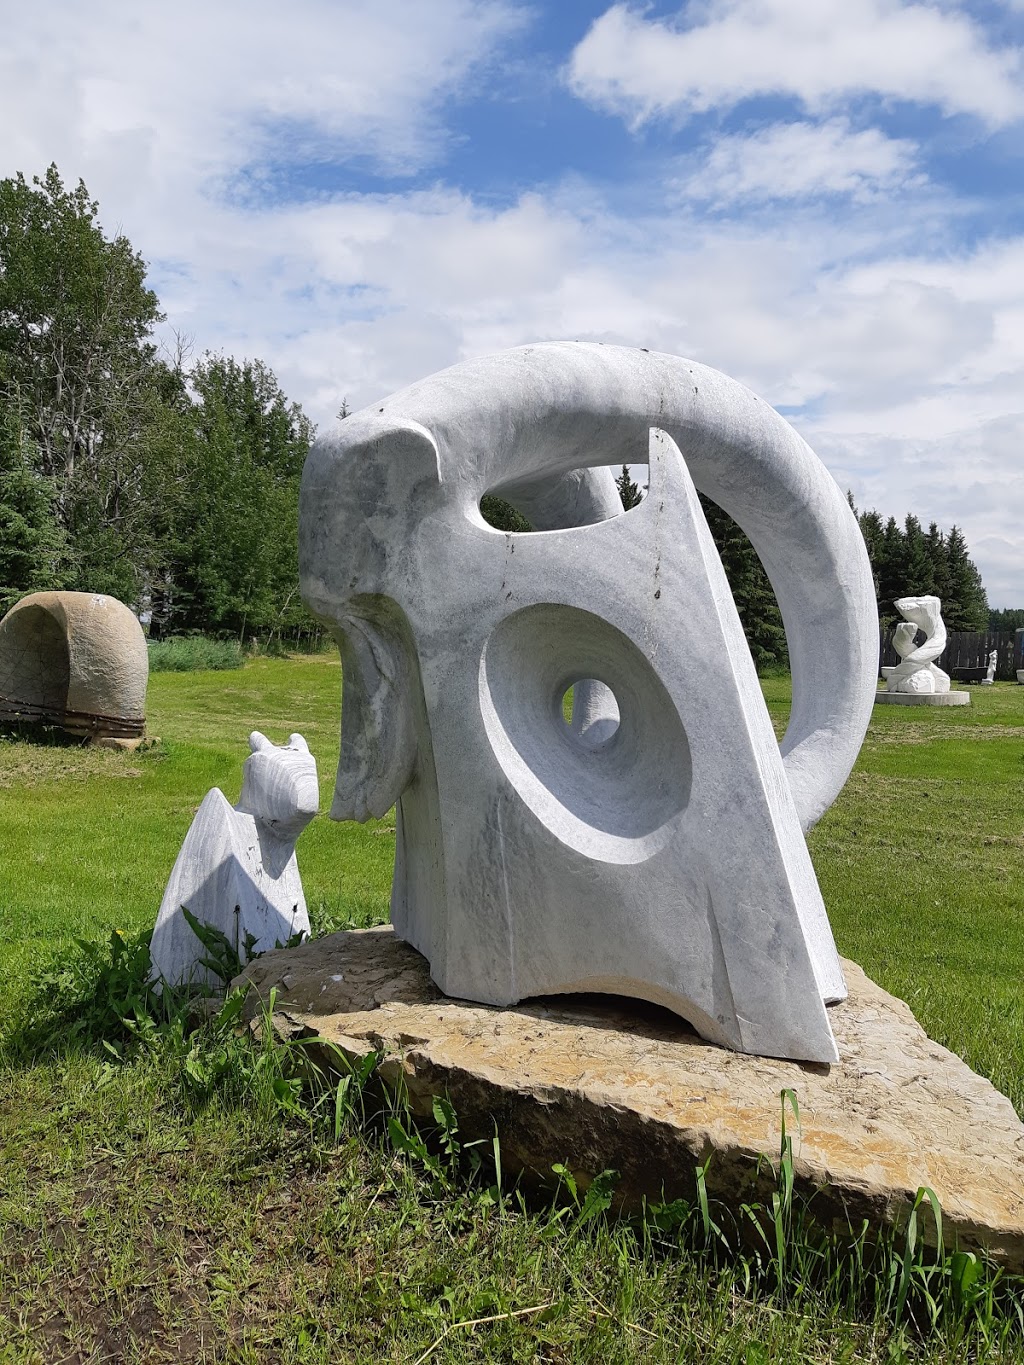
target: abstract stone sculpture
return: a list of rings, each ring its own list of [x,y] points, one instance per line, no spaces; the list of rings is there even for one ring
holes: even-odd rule
[[[277,747],[256,730],[249,737],[251,753],[243,765],[243,786],[238,804],[233,808],[217,787],[207,793],[184,840],[166,888],[151,941],[153,976],[171,984],[215,984],[215,978],[201,962],[206,951],[181,911],[184,905],[197,920],[223,933],[240,959],[281,946],[297,935],[309,935],[309,919],[294,847],[299,835],[318,810],[319,796],[316,764],[301,734],[291,734],[287,746]]]
[[[945,650],[947,638],[945,627],[940,614],[941,602],[937,596],[921,596],[900,598],[893,603],[906,620],[896,625],[892,643],[901,660],[889,676],[887,686],[889,692],[915,694],[942,694],[950,692],[950,677],[932,662]],[[919,629],[928,637],[921,646],[915,648],[913,643]]]
[[[139,621],[126,605],[107,595],[72,592],[39,592],[22,598],[0,622],[0,715],[20,723],[52,725],[81,736],[137,737],[143,734],[148,673],[147,645]]]
[[[852,767],[870,714],[877,658],[877,622],[870,569],[855,518],[832,478],[789,424],[747,390],[714,370],[674,357],[592,344],[560,343],[520,348],[456,366],[349,417],[306,459],[299,516],[303,598],[338,637],[343,663],[342,751],[332,817],[363,820],[397,806],[397,847],[391,909],[396,931],[428,958],[435,981],[445,993],[498,1005],[552,992],[605,991],[646,998],[684,1015],[708,1039],[742,1051],[826,1062],[838,1056],[824,1003],[845,996],[844,979],[802,833],[833,801]],[[786,626],[794,679],[793,707],[781,757],[727,582],[696,496],[697,487],[718,502],[751,537],[775,589]],[[529,518],[537,533],[506,534],[487,525],[478,509],[484,493],[501,494]],[[624,513],[610,467],[649,461],[649,494]],[[574,687],[572,722],[563,721],[563,697]]]

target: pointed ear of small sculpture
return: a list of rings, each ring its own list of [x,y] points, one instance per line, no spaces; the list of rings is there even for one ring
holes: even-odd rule
[[[273,748],[271,741],[259,731],[254,730],[249,737],[249,745],[252,753]]]
[[[287,746],[290,749],[308,753],[309,751],[308,745],[303,736],[296,732],[290,735]]]

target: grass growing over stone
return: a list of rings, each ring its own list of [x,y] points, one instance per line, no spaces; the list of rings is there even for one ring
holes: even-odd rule
[[[473,1181],[464,1160],[396,1140],[383,1121],[364,1123],[355,1087],[315,1102],[300,1096],[288,1058],[241,1041],[228,1024],[189,1034],[179,1017],[144,1019],[133,1038],[109,1006],[133,986],[131,949],[81,955],[72,944],[124,930],[123,946],[151,925],[168,871],[200,798],[214,782],[236,799],[247,730],[258,727],[278,742],[300,729],[318,759],[326,809],[337,755],[339,667],[326,658],[256,661],[237,674],[157,674],[150,683],[150,728],[162,744],[140,755],[0,743],[0,954],[6,985],[0,1007],[0,1209],[0,1362],[185,1361],[702,1361],[757,1365],[767,1362],[1024,1360],[1018,1292],[1006,1283],[929,1326],[929,1296],[942,1278],[916,1281],[898,1312],[899,1256],[858,1271],[857,1255],[829,1264],[796,1232],[785,1277],[753,1249],[727,1256],[701,1245],[699,1203],[678,1227],[615,1223],[581,1200],[524,1205],[487,1164]],[[1024,1111],[1024,893],[1020,889],[1024,755],[1024,688],[972,689],[972,708],[926,712],[879,708],[852,782],[810,841],[841,951],[909,1001],[928,1030],[997,1082]],[[343,828],[318,819],[298,846],[313,919],[322,931],[385,919],[394,843],[392,819]],[[777,725],[788,711],[788,681],[764,684]],[[60,998],[78,1001],[64,1018]]]

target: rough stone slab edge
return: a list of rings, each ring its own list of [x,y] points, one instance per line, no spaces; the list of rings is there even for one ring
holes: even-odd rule
[[[509,1084],[506,1067],[475,1066],[472,1073],[444,1059],[444,1042],[423,1037],[422,1022],[393,998],[393,985],[380,990],[376,981],[370,1008],[326,1018],[284,1003],[273,1015],[273,1029],[282,1042],[329,1035],[329,1045],[308,1042],[305,1050],[325,1069],[339,1072],[335,1046],[353,1063],[374,1051],[381,1059],[377,1074],[392,1093],[403,1092],[415,1116],[430,1121],[434,1096],[448,1096],[458,1114],[463,1140],[500,1138],[503,1168],[510,1173],[550,1181],[550,1166],[561,1161],[573,1171],[581,1188],[606,1167],[618,1170],[617,1204],[624,1212],[638,1211],[645,1202],[694,1197],[696,1169],[713,1157],[707,1173],[708,1194],[736,1212],[743,1202],[764,1201],[773,1188],[781,1103],[775,1113],[772,1141],[758,1146],[722,1138],[721,1125],[668,1123],[587,1093],[576,1085],[546,1084],[532,1089]],[[819,1162],[802,1158],[800,1132],[787,1113],[787,1126],[795,1141],[794,1184],[818,1224],[842,1236],[866,1221],[872,1233],[904,1226],[918,1189],[909,1185],[881,1187],[872,1179],[867,1158],[860,1176],[847,1170],[833,1182],[824,1176]],[[990,1226],[953,1200],[943,1200],[943,1229],[947,1245],[984,1252],[1014,1274],[1024,1273],[1024,1215],[1013,1225]],[[852,962],[843,963],[852,980],[861,979],[890,1006],[897,1048],[906,1029],[919,1036],[931,1056],[946,1059],[963,1075],[955,1090],[988,1096],[997,1110],[1013,1111],[1005,1097],[952,1054],[927,1038],[905,1003],[885,993]],[[270,954],[251,965],[235,984],[254,986],[247,1012],[259,1032],[258,1006],[270,981],[287,990],[286,954]],[[422,972],[400,959],[393,974],[399,998]],[[466,1002],[445,1000],[427,979],[424,1004],[460,1011]],[[927,1212],[922,1231],[926,1241],[934,1237]],[[287,955],[311,953],[318,944],[311,943]],[[395,948],[418,959],[408,946],[395,939]],[[984,1161],[978,1175],[979,1193],[984,1193]],[[383,938],[390,930],[359,931]],[[799,1095],[799,1067],[794,1085]]]
[[[569,1089],[543,1098],[504,1086],[486,1075],[472,1076],[457,1068],[440,1065],[422,1047],[395,1047],[393,1039],[371,1034],[356,1037],[340,1034],[329,1039],[353,1064],[375,1051],[381,1058],[377,1073],[392,1095],[404,1093],[416,1118],[431,1122],[433,1098],[448,1097],[458,1115],[462,1142],[499,1137],[503,1172],[525,1178],[528,1185],[553,1184],[552,1166],[559,1162],[571,1170],[581,1191],[609,1165],[608,1154],[614,1152],[617,1172],[614,1207],[622,1213],[637,1213],[654,1203],[680,1198],[695,1200],[697,1170],[712,1158],[705,1177],[709,1196],[738,1214],[742,1203],[767,1203],[775,1187],[778,1153],[760,1152],[749,1146],[719,1147],[707,1136],[594,1103],[583,1093]],[[906,1226],[917,1192],[912,1189],[885,1196],[869,1188],[838,1187],[822,1184],[798,1157],[794,1161],[794,1189],[817,1224],[842,1238],[866,1222],[872,1234]],[[1015,1274],[1024,1274],[1024,1236],[1007,1235],[954,1216],[943,1208],[943,1230],[946,1247],[980,1252]],[[281,1041],[314,1038],[319,1030],[302,1017],[279,1012],[273,1016],[274,1031]],[[562,1109],[560,1124],[575,1131],[574,1149],[552,1132],[546,1115],[554,1104]],[[305,1051],[325,1070],[340,1073],[329,1046],[309,1045]],[[936,1243],[930,1208],[924,1207],[919,1234],[928,1246]],[[798,1126],[787,1110],[787,1130],[798,1144]],[[635,1124],[624,1142],[622,1119],[627,1113]]]

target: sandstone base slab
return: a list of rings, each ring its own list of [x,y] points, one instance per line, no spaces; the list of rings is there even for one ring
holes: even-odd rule
[[[944,707],[970,705],[970,693],[962,691],[952,691],[945,693],[894,693],[879,689],[875,697],[876,704],[889,704],[905,706],[921,706]]]
[[[710,1157],[709,1192],[732,1207],[764,1195],[771,1176],[760,1156],[779,1152],[781,1090],[795,1090],[801,1107],[799,1131],[792,1122],[797,1182],[819,1220],[841,1229],[867,1219],[872,1229],[902,1223],[920,1186],[932,1187],[942,1204],[946,1237],[967,1249],[984,1249],[1013,1271],[1024,1271],[1024,1128],[1007,1098],[925,1034],[906,1005],[873,983],[854,963],[844,962],[850,998],[829,1011],[842,1059],[832,1067],[739,1055],[704,1042],[682,1021],[656,1007],[608,996],[554,996],[502,1010],[445,998],[431,982],[425,960],[387,927],[340,934],[258,958],[237,981],[254,987],[248,1007],[251,1018],[276,986],[275,1027],[286,1038],[325,1036],[352,1058],[378,1051],[385,1083],[404,1084],[415,1112],[429,1117],[433,1096],[450,1096],[466,1138],[500,1136],[504,1167],[548,1175],[552,1163],[565,1162],[583,1181],[608,1168],[618,1171],[621,1204],[694,1195],[694,1170]]]

